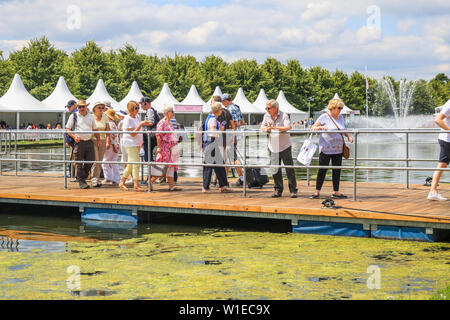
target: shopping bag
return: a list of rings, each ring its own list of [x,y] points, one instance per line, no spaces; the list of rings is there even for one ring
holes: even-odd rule
[[[306,166],[309,166],[315,153],[317,149],[317,145],[312,141],[312,133],[305,141],[301,148],[301,149],[297,158],[297,160],[301,163]]]

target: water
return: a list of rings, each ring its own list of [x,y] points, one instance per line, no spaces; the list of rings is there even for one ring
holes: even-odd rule
[[[160,218],[150,224],[142,224],[134,229],[111,229],[94,226],[81,222],[75,213],[47,212],[29,212],[9,207],[0,213],[0,237],[9,237],[9,244],[0,240],[0,299],[423,299],[427,299],[450,283],[450,243],[424,243],[356,238],[291,234],[289,223],[282,222],[209,217]],[[375,289],[372,283],[373,268],[379,271],[381,289]],[[73,270],[79,270],[79,283],[76,278]]]

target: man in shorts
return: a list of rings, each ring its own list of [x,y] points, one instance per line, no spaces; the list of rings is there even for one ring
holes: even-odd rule
[[[450,133],[443,132],[439,136],[438,141],[440,145],[440,155],[438,167],[439,169],[443,168],[447,168],[450,161]],[[436,116],[435,123],[443,130],[450,130],[450,99],[443,107],[440,113]],[[437,189],[440,179],[442,175],[443,171],[435,171],[430,191],[428,195],[428,200],[437,201],[446,201],[447,199],[440,195]]]

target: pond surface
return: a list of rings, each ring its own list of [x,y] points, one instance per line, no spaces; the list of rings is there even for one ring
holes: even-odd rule
[[[304,235],[289,233],[290,225],[279,222],[191,216],[158,218],[150,224],[141,224],[136,228],[101,226],[80,221],[76,214],[47,214],[22,210],[0,211],[0,299],[427,299],[450,284],[450,243],[427,243],[343,237]]]

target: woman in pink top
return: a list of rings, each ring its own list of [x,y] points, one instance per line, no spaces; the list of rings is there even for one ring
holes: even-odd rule
[[[156,157],[155,162],[170,163],[176,163],[179,161],[178,138],[176,133],[173,132],[169,133],[156,133],[157,142]],[[174,174],[179,168],[175,165],[156,165],[152,167],[152,183],[159,177],[167,177],[169,187],[169,191],[181,191],[181,188],[175,187]],[[159,121],[155,131],[175,131],[170,121],[174,116],[173,106],[165,106],[163,109],[164,118]]]

